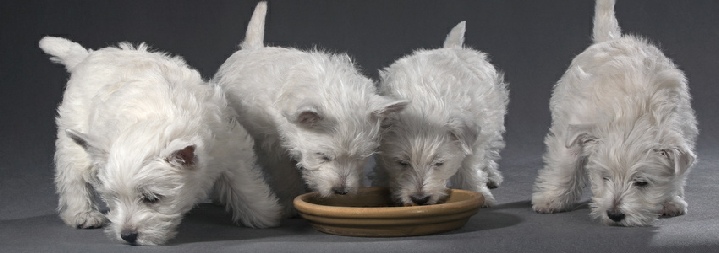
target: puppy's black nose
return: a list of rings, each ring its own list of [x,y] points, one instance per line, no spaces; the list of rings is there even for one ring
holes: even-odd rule
[[[498,186],[495,182],[489,181],[491,182],[487,182],[487,184],[486,184],[489,189],[493,189],[498,188]]]
[[[136,231],[132,230],[122,230],[121,233],[121,239],[122,239],[127,242],[133,244],[137,241],[138,235],[138,234]]]
[[[428,203],[430,198],[430,196],[426,195],[418,195],[417,194],[410,196],[410,197],[413,203],[420,205],[424,205]]]
[[[348,193],[348,189],[345,187],[332,187],[332,191],[336,193],[337,194],[342,195],[346,195]]]
[[[607,214],[610,219],[616,222],[619,222],[625,218],[625,214],[621,213],[617,211],[607,211]]]

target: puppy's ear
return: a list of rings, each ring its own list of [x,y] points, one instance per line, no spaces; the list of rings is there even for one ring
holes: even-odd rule
[[[472,146],[476,141],[481,130],[479,126],[475,123],[462,117],[453,117],[446,123],[449,130],[450,135],[453,140],[458,141],[465,154],[469,155],[473,153]]]
[[[380,127],[383,131],[388,130],[395,124],[396,124],[399,119],[399,116],[396,114],[391,114],[383,118],[379,119],[380,123]]]
[[[317,106],[312,105],[308,104],[305,104],[300,106],[293,111],[289,111],[283,112],[283,115],[291,122],[299,126],[306,127],[313,127],[319,124],[323,119],[323,115]]]
[[[183,168],[193,166],[197,163],[197,157],[195,153],[196,145],[191,144],[182,148],[176,149],[171,152],[164,160],[173,166]]]
[[[65,131],[67,136],[84,149],[93,160],[99,160],[106,159],[107,155],[107,151],[100,145],[99,141],[95,138],[88,135],[89,134],[82,133],[72,129],[66,129]]]
[[[655,149],[654,151],[656,152],[669,162],[673,167],[674,172],[676,176],[684,174],[694,163],[696,159],[696,155],[689,149],[683,145],[679,147],[666,149]]]
[[[383,82],[387,81],[387,80],[389,76],[387,71],[385,70],[380,70],[378,71],[379,75],[381,81],[379,82]]]
[[[574,147],[575,145],[579,145],[583,147],[585,145],[598,139],[592,134],[595,124],[570,124],[567,129],[567,137],[565,141],[565,147],[568,149]]]
[[[378,120],[384,121],[384,119],[389,117],[396,113],[400,112],[405,109],[409,102],[405,100],[395,100],[387,97],[381,96],[377,96],[372,98],[371,105],[372,110],[371,115],[372,117]]]

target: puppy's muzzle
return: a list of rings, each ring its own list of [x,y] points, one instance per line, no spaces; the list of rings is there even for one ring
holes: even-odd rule
[[[607,211],[607,216],[608,214],[609,219],[613,220],[615,222],[619,222],[625,218],[626,216],[625,214],[618,211]]]
[[[135,245],[137,241],[138,237],[138,234],[136,230],[124,230],[123,228],[120,235],[121,239],[133,245]]]
[[[412,201],[414,203],[418,205],[425,205],[429,202],[430,198],[430,196],[429,195],[421,194],[414,194],[410,196],[410,198]]]
[[[346,195],[349,191],[347,187],[332,187],[331,190],[335,193],[341,195]]]

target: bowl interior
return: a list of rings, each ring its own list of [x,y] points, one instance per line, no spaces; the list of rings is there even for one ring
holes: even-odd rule
[[[397,207],[400,205],[394,204],[391,198],[389,188],[364,188],[357,191],[357,194],[351,195],[335,195],[325,198],[320,197],[316,194],[309,195],[305,200],[306,202],[324,206],[343,207],[367,208],[376,207]]]

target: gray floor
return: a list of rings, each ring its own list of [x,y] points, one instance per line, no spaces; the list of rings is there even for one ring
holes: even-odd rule
[[[54,212],[57,197],[54,193],[52,156],[54,151],[54,110],[61,99],[67,75],[62,67],[51,63],[37,47],[38,40],[45,35],[64,36],[95,49],[121,41],[146,42],[158,49],[182,56],[205,77],[210,77],[241,41],[255,1],[218,0],[212,1],[158,0],[148,1],[0,1],[0,215],[0,252],[116,252],[137,251],[162,252],[535,252],[719,252],[719,171],[719,114],[717,108],[719,69],[719,0],[674,1],[670,0],[617,0],[617,15],[623,31],[642,35],[657,43],[686,73],[693,98],[692,105],[697,112],[701,132],[698,144],[699,162],[690,174],[686,191],[689,213],[683,216],[659,220],[654,226],[634,228],[604,226],[590,219],[588,205],[580,205],[572,212],[550,215],[534,214],[530,208],[531,185],[541,164],[542,141],[549,125],[548,102],[552,87],[575,56],[589,45],[594,1],[590,0],[458,0],[436,1],[424,0],[270,1],[265,40],[275,45],[311,48],[316,45],[334,52],[349,52],[368,76],[377,78],[377,70],[415,49],[440,46],[448,30],[462,20],[467,20],[466,44],[489,54],[494,64],[505,73],[511,89],[506,139],[507,143],[500,165],[507,181],[493,192],[500,204],[493,208],[481,210],[460,230],[437,235],[401,238],[357,238],[328,235],[317,232],[303,219],[286,220],[280,228],[257,230],[234,226],[221,208],[205,204],[197,206],[183,221],[178,237],[164,247],[132,247],[108,240],[102,230],[78,230],[64,225]]]
[[[316,231],[303,219],[286,220],[280,228],[257,230],[231,225],[229,216],[219,207],[209,204],[201,204],[190,212],[181,225],[178,237],[167,246],[157,247],[132,247],[110,241],[101,230],[78,230],[64,225],[54,213],[52,207],[54,200],[52,195],[34,199],[35,205],[46,205],[47,209],[21,213],[22,209],[15,206],[20,201],[2,199],[3,211],[0,218],[0,252],[127,252],[140,250],[150,252],[474,252],[482,251],[495,252],[587,252],[716,252],[719,248],[719,213],[717,209],[719,186],[716,182],[717,174],[710,165],[719,162],[716,156],[705,155],[689,177],[687,189],[687,201],[690,205],[688,215],[660,220],[653,226],[625,228],[601,225],[589,219],[587,204],[580,204],[574,212],[549,215],[535,214],[530,207],[529,198],[531,190],[530,186],[536,173],[529,172],[540,165],[539,154],[527,155],[509,154],[501,164],[507,178],[506,183],[494,191],[500,204],[496,207],[480,210],[462,229],[436,235],[400,238],[362,238],[328,235]],[[700,150],[700,154],[710,154],[710,150]],[[25,194],[21,191],[16,191],[17,196]]]

